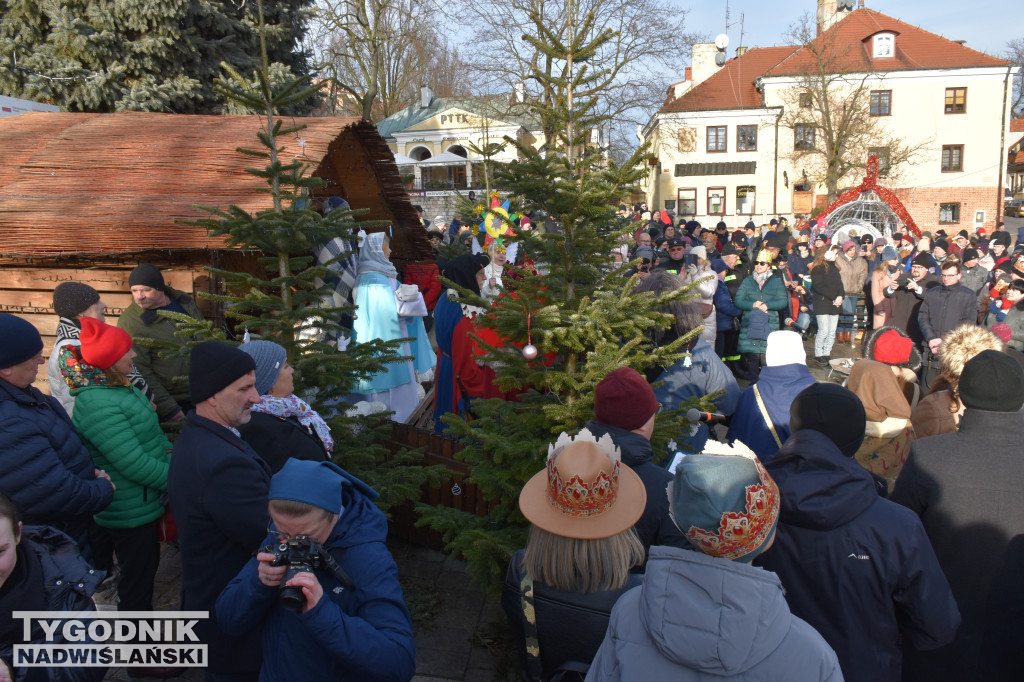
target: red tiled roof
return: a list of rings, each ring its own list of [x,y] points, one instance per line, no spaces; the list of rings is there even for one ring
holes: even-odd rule
[[[1024,133],[1024,116],[1016,118],[1010,120],[1010,133]]]
[[[713,75],[676,99],[667,101],[660,111],[664,112],[749,108],[762,106],[763,102],[762,97],[754,85],[755,79],[794,51],[795,47],[783,46],[782,47],[752,48],[740,56],[730,60]]]
[[[272,208],[272,200],[261,180],[245,172],[248,167],[262,167],[265,161],[238,153],[237,148],[263,149],[255,135],[266,125],[258,116],[208,116],[131,112],[105,114],[30,113],[0,118],[0,149],[5,150],[0,170],[0,224],[3,228],[0,255],[118,254],[154,250],[170,251],[224,248],[223,238],[209,236],[204,228],[185,225],[179,221],[211,217],[196,204],[223,209],[235,204],[250,213]],[[285,118],[284,127],[305,124],[300,133],[278,137],[284,163],[298,156],[309,161],[309,172],[328,172],[330,179],[342,184],[353,207],[371,209],[366,219],[386,219],[401,228],[418,223],[389,151],[373,124],[358,118],[326,117],[322,118]],[[411,251],[429,253],[425,239],[411,239]]]
[[[864,8],[855,10],[815,39],[816,44],[838,47],[835,70],[854,72],[891,71],[929,69],[1007,66],[1010,62],[982,53],[951,40],[873,10]],[[796,75],[816,70],[816,59],[809,48],[802,47],[767,71],[764,76]],[[894,58],[872,59],[870,37],[882,31],[896,33]]]

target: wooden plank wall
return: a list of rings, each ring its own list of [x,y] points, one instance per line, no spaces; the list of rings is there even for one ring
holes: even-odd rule
[[[458,509],[486,518],[490,510],[489,503],[477,486],[465,480],[470,472],[469,466],[464,462],[455,458],[455,454],[463,447],[456,441],[436,434],[429,430],[410,425],[393,422],[391,439],[386,443],[393,453],[403,448],[415,449],[421,447],[425,448],[424,465],[442,465],[451,472],[447,481],[440,487],[423,486],[420,501],[429,504]],[[445,548],[439,533],[428,528],[418,528],[414,525],[419,516],[414,510],[413,505],[407,504],[392,510],[390,532],[416,544],[440,550]]]
[[[52,307],[53,291],[58,284],[69,281],[80,282],[92,286],[100,293],[101,299],[107,306],[106,322],[116,325],[118,317],[132,301],[128,283],[129,274],[138,262],[127,264],[109,263],[88,268],[83,264],[63,266],[59,265],[34,265],[30,263],[0,263],[0,311],[15,314],[30,322],[39,330],[44,342],[44,356],[48,358],[54,344],[58,318]],[[162,268],[165,281],[171,287],[193,295],[205,282],[208,286],[209,276],[203,269],[206,263],[186,264],[171,264],[147,259]],[[41,391],[48,392],[46,365],[41,365],[35,384]]]

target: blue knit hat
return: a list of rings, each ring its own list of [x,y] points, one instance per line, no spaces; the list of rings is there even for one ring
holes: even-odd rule
[[[7,313],[0,313],[0,369],[7,368],[18,365],[31,359],[41,352],[43,348],[43,343],[39,332],[31,323],[17,316]]]
[[[896,251],[892,246],[887,245],[883,250],[881,260],[886,261],[894,259],[899,259],[898,253]]]
[[[331,512],[340,514],[343,509],[343,488],[350,485],[372,500],[380,496],[373,489],[332,462],[319,462],[290,458],[284,465],[271,479],[268,500],[286,500],[308,504]]]
[[[670,511],[674,522],[696,549],[709,555],[747,563],[760,553],[774,532],[779,513],[780,495],[776,484],[754,455],[749,456],[741,454],[697,454],[687,456],[678,464],[673,482],[668,487]],[[736,452],[750,452],[741,443],[736,443]]]
[[[256,340],[240,345],[239,349],[252,357],[256,366],[256,374],[255,387],[261,396],[269,393],[275,384],[280,372],[287,359],[287,352],[280,344],[267,340]]]

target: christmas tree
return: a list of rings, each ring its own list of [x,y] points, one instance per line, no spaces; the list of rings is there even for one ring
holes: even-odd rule
[[[391,431],[386,415],[347,416],[347,404],[338,400],[349,394],[359,380],[378,372],[397,357],[398,342],[368,341],[340,349],[336,340],[352,333],[339,323],[344,315],[353,313],[353,308],[324,303],[331,300],[331,262],[315,263],[313,249],[336,238],[354,243],[359,230],[382,228],[387,224],[356,221],[358,212],[340,208],[324,214],[312,207],[312,192],[324,182],[308,174],[310,166],[296,157],[284,161],[281,148],[285,141],[295,144],[302,125],[285,125],[278,112],[309,97],[316,88],[301,89],[302,79],[295,79],[276,93],[267,75],[270,64],[268,53],[261,42],[261,65],[256,69],[258,88],[252,89],[247,79],[232,71],[233,84],[220,86],[226,98],[248,109],[261,111],[262,122],[253,120],[262,149],[239,151],[265,162],[265,167],[247,171],[264,182],[273,202],[272,207],[251,215],[236,205],[224,210],[207,208],[212,217],[195,223],[222,237],[231,248],[259,251],[267,274],[235,272],[225,269],[207,268],[226,282],[230,295],[201,295],[225,306],[225,315],[253,337],[275,341],[287,350],[289,363],[295,368],[295,392],[327,419],[335,442],[333,460],[381,492],[378,504],[386,509],[419,496],[422,483],[439,478],[440,470],[420,466],[421,452],[402,451],[392,455],[381,442]],[[179,323],[179,334],[185,338],[224,338],[208,324],[172,315]]]
[[[538,96],[531,100],[536,115],[552,133],[539,150],[506,137],[518,149],[520,160],[496,170],[496,184],[511,195],[515,213],[531,212],[549,226],[512,236],[508,232],[497,236],[507,243],[518,243],[518,268],[506,265],[506,293],[495,302],[481,324],[505,341],[496,347],[479,341],[488,351],[480,363],[494,366],[500,387],[520,392],[517,402],[473,399],[470,415],[445,417],[449,433],[465,445],[459,456],[471,466],[470,478],[491,502],[487,519],[455,509],[420,505],[421,523],[441,532],[449,550],[467,560],[472,577],[487,588],[499,585],[511,554],[525,543],[527,525],[516,504],[523,483],[544,467],[548,447],[563,430],[575,434],[593,414],[593,387],[616,367],[629,366],[639,370],[656,364],[668,367],[683,356],[682,346],[700,330],[658,348],[651,343],[651,329],[665,329],[672,318],[656,309],[669,301],[690,298],[685,288],[656,298],[653,294],[633,292],[636,279],[623,275],[628,265],[615,266],[610,251],[631,228],[613,212],[623,194],[643,176],[647,149],[641,146],[620,166],[589,143],[592,131],[607,123],[596,111],[600,94],[589,62],[612,37],[606,32],[592,36],[593,16],[574,16],[571,3],[561,22],[535,13],[532,19],[537,33],[523,37],[546,55],[532,76]],[[679,411],[659,416],[654,438],[655,452],[667,453],[663,444],[680,429]],[[474,207],[508,227],[507,217],[487,204]]]
[[[223,62],[252,78],[261,51],[253,3],[212,0],[208,2],[77,0],[57,3],[34,0],[0,0],[0,94],[52,103],[67,111],[109,112],[127,110],[184,113],[223,113],[227,101],[213,90]],[[272,4],[266,23],[266,39],[270,69],[280,83],[308,75],[307,59],[300,46],[312,0],[286,0]],[[293,103],[288,113],[299,114],[309,111],[312,104],[308,98]]]

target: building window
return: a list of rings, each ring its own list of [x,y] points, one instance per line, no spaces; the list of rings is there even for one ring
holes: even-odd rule
[[[879,147],[875,148],[868,148],[869,157],[875,154],[878,158],[878,174],[883,177],[887,176],[890,169],[890,152],[888,147]]]
[[[725,187],[715,187],[707,189],[707,215],[724,215],[726,209],[725,192]]]
[[[894,56],[894,35],[890,33],[882,33],[874,36],[873,49],[873,58],[890,58]]]
[[[737,214],[748,215],[754,214],[756,190],[754,186],[738,186],[736,190],[736,210]]]
[[[966,112],[966,104],[967,88],[945,88],[945,99],[944,112],[947,114],[958,114]]]
[[[727,128],[725,126],[707,127],[707,152],[723,152],[727,151]]]
[[[961,205],[958,201],[954,203],[940,203],[939,220],[939,224],[952,224],[960,222],[960,209]]]
[[[691,215],[696,215],[696,188],[686,188],[684,189],[678,189],[678,196],[679,216]]]
[[[799,96],[799,106],[802,108],[812,108],[812,98],[811,93],[807,92],[802,92]]]
[[[941,168],[942,172],[958,172],[963,170],[963,145],[942,145]]]
[[[737,151],[757,151],[757,125],[744,125],[736,127],[737,143]]]
[[[887,116],[891,115],[891,90],[886,90],[882,91],[872,91],[870,94],[870,115],[875,116]]]
[[[799,150],[810,149],[814,148],[815,140],[815,130],[812,125],[804,124],[796,124],[794,131],[794,149]]]

